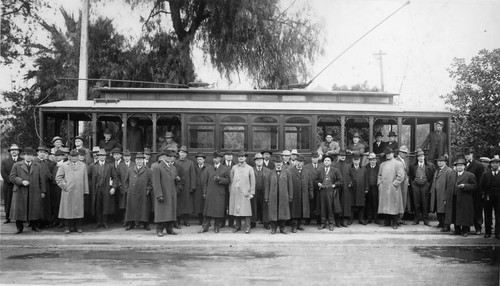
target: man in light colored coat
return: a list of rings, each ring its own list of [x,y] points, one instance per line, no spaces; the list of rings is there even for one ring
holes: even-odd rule
[[[251,220],[252,212],[250,200],[255,196],[255,177],[253,168],[246,163],[247,155],[243,150],[238,153],[238,164],[231,169],[230,176],[231,183],[230,188],[229,215],[235,216],[235,227],[233,232],[238,232],[241,228],[241,222],[244,218],[246,227],[245,233],[249,235],[251,227]]]
[[[401,186],[404,181],[405,175],[403,163],[394,159],[394,150],[391,148],[387,148],[384,153],[386,154],[386,161],[381,164],[379,170],[377,183],[379,188],[379,206],[378,213],[385,216],[385,226],[392,225],[393,229],[398,229],[398,219],[400,214],[404,212],[402,193],[401,190]]]

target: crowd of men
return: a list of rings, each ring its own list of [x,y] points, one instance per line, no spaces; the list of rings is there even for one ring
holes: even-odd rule
[[[63,138],[54,136],[52,150],[40,145],[36,150],[30,147],[22,149],[14,143],[8,150],[11,155],[2,161],[2,171],[6,218],[5,224],[15,220],[18,233],[22,233],[26,222],[35,233],[46,227],[65,227],[65,233],[82,232],[81,223],[94,223],[94,228],[108,228],[111,221],[119,221],[128,230],[135,228],[150,230],[150,222],[156,223],[156,235],[176,235],[181,226],[190,227],[190,217],[197,215],[201,234],[213,227],[215,234],[228,225],[235,232],[243,231],[248,234],[258,223],[273,233],[287,233],[286,228],[290,227],[292,233],[305,230],[303,226],[316,222],[319,230],[349,227],[356,218],[361,226],[370,223],[382,224],[396,229],[404,224],[403,215],[412,213],[414,226],[422,222],[430,227],[429,213],[437,213],[438,226],[442,232],[450,232],[453,224],[453,234],[467,236],[473,225],[477,234],[482,234],[483,210],[486,239],[492,235],[492,213],[500,208],[499,157],[474,159],[474,149],[467,149],[463,156],[457,156],[453,167],[448,167],[447,136],[442,130],[443,121],[439,121],[421,146],[414,153],[416,160],[412,165],[408,159],[411,154],[406,146],[397,146],[397,133],[390,131],[388,142],[382,142],[382,132],[377,132],[371,153],[367,153],[358,133],[354,134],[352,143],[344,151],[329,133],[307,164],[305,157],[296,150],[284,150],[278,155],[267,149],[249,159],[246,151],[213,152],[210,164],[206,161],[206,154],[198,153],[193,156],[195,161],[188,158],[189,153],[185,145],[179,148],[168,131],[169,140],[154,159],[149,148],[134,154],[127,150],[122,151],[121,146],[108,129],[99,144],[90,151],[83,147],[84,138],[77,136],[73,141],[73,151],[62,146]],[[495,237],[500,239],[500,222],[495,220]]]

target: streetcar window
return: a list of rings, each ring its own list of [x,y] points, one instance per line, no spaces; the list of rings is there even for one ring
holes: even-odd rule
[[[245,146],[245,126],[224,126],[222,130],[222,138],[223,138],[222,142],[223,144],[222,149],[238,150],[242,150],[246,149]]]
[[[270,150],[278,150],[278,126],[253,126],[253,150],[257,151]]]
[[[189,148],[206,149],[214,149],[214,126],[196,125],[190,125],[188,128],[188,144]]]
[[[254,119],[254,123],[259,124],[273,124],[273,123],[277,124],[278,122],[279,121],[275,118],[267,116],[262,116]]]
[[[285,149],[289,150],[292,149],[310,149],[310,126],[285,126]]]
[[[225,116],[227,117],[223,117],[221,120],[222,123],[244,123],[246,122],[245,118],[238,116]]]
[[[213,118],[210,116],[204,115],[200,115],[198,116],[194,116],[190,118],[189,122],[192,123],[210,123],[214,122]]]

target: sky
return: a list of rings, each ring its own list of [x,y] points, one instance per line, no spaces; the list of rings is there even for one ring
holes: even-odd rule
[[[500,10],[500,0],[414,0],[374,30],[348,51],[315,79],[308,89],[319,90],[330,90],[333,84],[350,86],[366,82],[371,86],[381,87],[380,61],[374,53],[383,52],[383,72],[385,91],[400,94],[399,103],[403,105],[420,105],[432,108],[443,108],[443,103],[439,96],[451,92],[454,85],[447,70],[451,65],[454,58],[464,58],[468,61],[482,49],[500,48],[500,20],[496,12]],[[403,5],[407,1],[399,0],[311,0],[306,2],[310,4],[324,24],[323,35],[325,53],[316,60],[309,73],[309,80],[317,75],[325,66],[364,34]],[[131,11],[118,0],[114,0],[105,5],[101,2],[91,1],[93,18],[98,14],[112,18],[117,30],[128,35],[132,38],[140,36],[141,26],[138,20],[140,15],[147,17],[149,11],[147,7]],[[217,74],[205,60],[200,50],[194,49],[193,53],[196,72],[201,81],[214,83],[216,87],[223,89],[251,89],[253,84],[243,75],[239,77],[235,76],[231,84]],[[12,78],[19,86],[24,71],[16,67],[3,67],[0,71],[0,90],[10,90]],[[66,9],[76,13],[81,5],[80,1],[53,0],[53,6],[61,5]],[[307,0],[282,0],[282,6],[287,7],[293,3],[292,9],[301,9]],[[47,16],[57,22],[63,18],[55,12]]]

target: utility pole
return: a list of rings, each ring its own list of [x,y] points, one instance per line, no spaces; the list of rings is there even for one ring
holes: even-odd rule
[[[372,55],[378,56],[378,59],[380,63],[380,69],[381,87],[381,91],[384,92],[384,87],[383,70],[383,56],[387,54],[385,53],[383,53],[380,49],[379,52]]]
[[[89,18],[90,0],[81,0],[82,6],[81,29],[80,53],[79,64],[79,76],[80,80],[78,82],[78,100],[81,101],[87,100],[88,86],[88,44],[89,34],[88,30],[89,22]],[[83,122],[79,123],[78,133],[83,132]],[[77,134],[73,134],[76,136]]]

